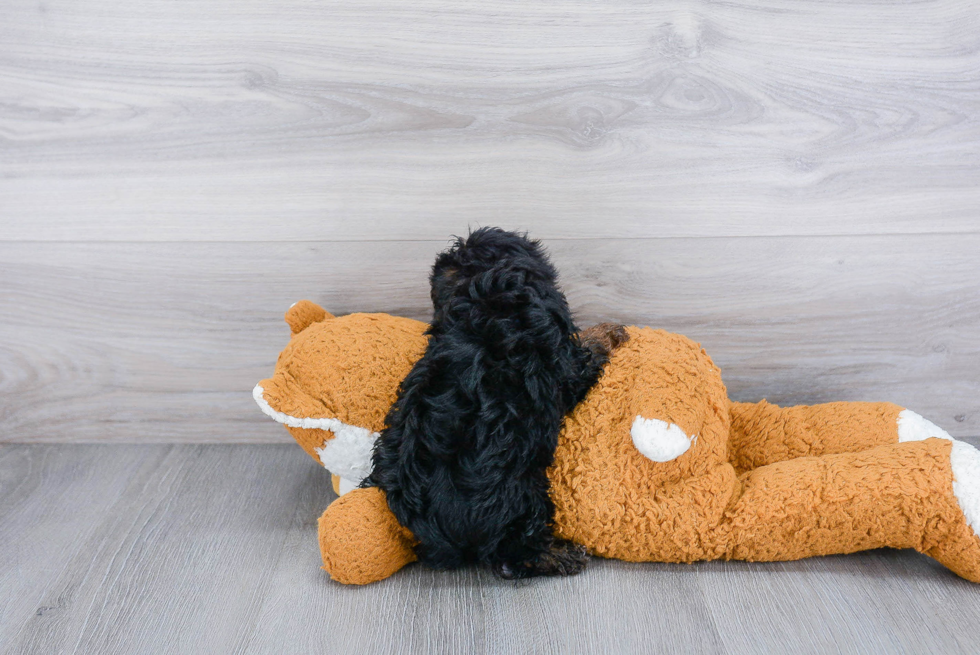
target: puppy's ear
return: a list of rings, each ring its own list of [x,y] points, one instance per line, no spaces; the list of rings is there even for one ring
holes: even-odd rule
[[[454,293],[458,281],[459,269],[455,266],[446,266],[448,267],[435,268],[430,276],[430,295],[433,307],[438,315]]]
[[[291,306],[285,314],[285,320],[290,326],[292,337],[301,332],[310,325],[330,318],[334,318],[334,316],[312,301],[306,300],[301,300]]]

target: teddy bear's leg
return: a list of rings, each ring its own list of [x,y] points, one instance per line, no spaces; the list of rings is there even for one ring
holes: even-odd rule
[[[797,458],[759,467],[740,476],[741,494],[728,508],[719,528],[728,540],[726,558],[759,561],[791,560],[810,556],[845,553],[882,547],[913,548],[933,557],[959,575],[974,582],[980,582],[980,452],[968,444],[946,439],[931,438],[924,440],[878,446],[862,452]]]
[[[757,403],[731,402],[730,410],[731,422],[729,458],[739,473],[772,463],[799,457],[862,451],[881,445],[899,442],[899,430],[905,417],[918,416],[891,403],[841,402],[783,408],[764,401]],[[949,436],[937,428],[932,436]]]

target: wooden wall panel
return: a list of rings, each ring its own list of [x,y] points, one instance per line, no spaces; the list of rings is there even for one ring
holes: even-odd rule
[[[980,434],[980,317],[977,253],[980,236],[980,11],[967,0],[934,0],[905,4],[776,0],[715,3],[560,0],[554,3],[360,0],[356,2],[140,2],[138,7],[98,0],[9,0],[0,9],[0,441],[277,441],[285,432],[256,414],[246,391],[269,371],[286,337],[280,314],[295,299],[308,295],[338,312],[364,310],[426,316],[425,269],[450,235],[484,223],[527,229],[550,245],[583,323],[606,318],[664,326],[701,340],[724,369],[733,397],[786,403],[882,397],[915,407],[960,435]]]
[[[469,223],[526,227],[548,238],[868,234],[976,232],[980,197],[980,15],[974,2],[956,0],[898,3],[778,0],[713,3],[562,0],[542,6],[514,0],[491,3],[365,1],[316,3],[299,0],[270,3],[211,1],[193,4],[153,0],[134,6],[99,0],[9,0],[0,7],[0,191],[4,240],[277,240],[439,239]]]
[[[0,441],[281,441],[287,433],[258,412],[249,394],[254,382],[268,375],[289,335],[281,314],[295,299],[311,298],[334,312],[382,311],[424,319],[428,311],[426,269],[445,242],[363,243],[140,243],[126,244],[0,243],[1,314],[0,335]],[[843,400],[889,400],[914,408],[961,437],[980,433],[980,259],[980,235],[805,237],[733,239],[565,240],[547,241],[581,325],[607,320],[660,327],[685,334],[701,342],[721,367],[733,398],[791,404]]]

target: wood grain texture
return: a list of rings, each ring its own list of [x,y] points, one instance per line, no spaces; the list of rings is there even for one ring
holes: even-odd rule
[[[167,450],[166,446],[115,449],[95,446],[63,452],[53,448],[0,448],[0,648],[4,652],[18,652],[10,641],[25,623],[58,624],[66,606],[84,610],[92,600],[78,592],[77,583],[93,579],[97,582],[101,574],[86,561],[97,551],[104,552],[106,536],[98,530],[106,517],[119,510],[120,498],[145,482]],[[76,584],[61,586],[56,593],[47,593],[64,575],[70,575]]]
[[[216,445],[128,446],[31,444],[0,447],[0,652],[22,654],[62,652],[381,653],[645,653],[840,652],[845,653],[974,652],[980,603],[977,587],[912,551],[879,551],[774,564],[719,562],[690,565],[636,564],[596,559],[577,578],[541,579],[517,585],[472,569],[440,574],[414,564],[388,580],[359,589],[332,583],[320,569],[314,520],[333,497],[327,474],[295,446]]]
[[[443,242],[370,243],[165,244],[0,244],[0,316],[0,441],[99,441],[286,442],[288,434],[256,409],[249,393],[255,382],[269,375],[289,336],[281,314],[296,299],[311,298],[338,315],[354,311],[385,311],[424,320],[428,312],[427,269]],[[606,320],[665,328],[699,340],[722,369],[732,397],[741,400],[767,399],[783,405],[844,400],[889,400],[914,409],[961,437],[980,433],[980,259],[980,236],[934,236],[556,241],[549,244],[571,304],[583,326]]]
[[[980,198],[980,13],[970,0],[898,3],[779,0],[694,3],[566,0],[539,6],[516,0],[486,3],[361,1],[249,3],[212,0],[194,5],[151,0],[135,8],[103,0],[7,0],[0,8],[0,218],[6,240],[248,240],[441,239],[469,223],[528,228],[546,238],[876,234],[977,232]]]

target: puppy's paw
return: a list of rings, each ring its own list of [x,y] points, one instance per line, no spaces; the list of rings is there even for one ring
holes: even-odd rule
[[[586,567],[589,557],[586,547],[567,541],[556,541],[552,545],[551,549],[528,561],[520,562],[498,562],[493,565],[492,570],[498,576],[504,579],[520,579],[541,576],[567,576],[579,574]]]
[[[540,565],[542,572],[538,575],[557,575],[566,576],[575,575],[584,570],[589,558],[588,552],[584,546],[568,541],[556,541],[551,550],[540,558]]]

